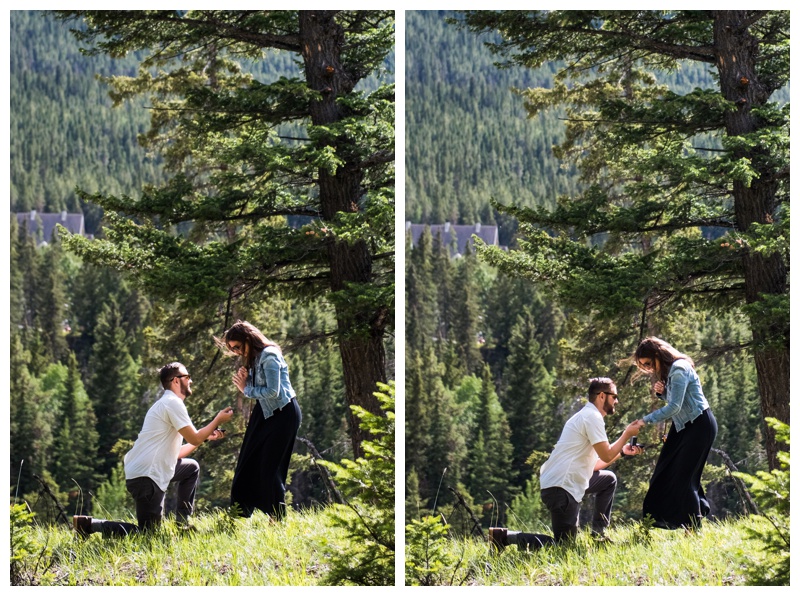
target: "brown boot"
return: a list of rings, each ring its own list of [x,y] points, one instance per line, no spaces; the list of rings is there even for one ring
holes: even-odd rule
[[[91,526],[92,520],[91,516],[74,515],[73,518],[73,527],[76,533],[83,539],[87,539],[92,532]]]
[[[490,547],[490,551],[494,553],[499,553],[508,545],[507,538],[507,528],[494,527],[490,527],[488,531],[488,540]]]

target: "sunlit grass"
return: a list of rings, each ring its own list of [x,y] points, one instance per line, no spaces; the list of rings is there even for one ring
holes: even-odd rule
[[[291,512],[283,523],[275,523],[259,513],[248,519],[232,519],[223,512],[193,517],[194,531],[182,531],[168,519],[154,536],[134,536],[126,538],[105,538],[96,533],[83,541],[64,527],[36,528],[36,538],[41,543],[47,542],[52,549],[53,565],[39,580],[42,585],[152,585],[223,586],[274,585],[317,586],[328,569],[326,546],[345,548],[342,532],[331,526],[325,512]]]
[[[650,530],[648,541],[637,524],[619,524],[608,530],[609,543],[597,543],[585,532],[580,534],[576,543],[570,546],[551,547],[531,552],[519,550],[514,544],[499,554],[491,554],[486,543],[469,539],[450,540],[448,548],[451,560],[460,561],[458,570],[452,576],[456,585],[572,585],[615,586],[620,585],[717,586],[746,584],[744,557],[760,556],[760,544],[747,534],[746,527],[758,522],[739,520],[707,523],[697,532]]]

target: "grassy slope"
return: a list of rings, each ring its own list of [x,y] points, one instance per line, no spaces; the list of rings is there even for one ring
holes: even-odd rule
[[[189,534],[178,532],[171,520],[165,523],[160,533],[150,538],[105,539],[96,533],[84,541],[76,537],[63,526],[58,528],[37,528],[36,537],[40,543],[49,542],[54,562],[48,573],[38,576],[38,583],[45,585],[215,585],[223,586],[244,585],[318,585],[328,569],[326,547],[343,550],[345,543],[340,530],[331,527],[325,512],[300,513],[292,511],[284,523],[270,523],[267,517],[259,513],[248,519],[232,519],[221,513],[197,516],[192,521],[195,531]]]
[[[759,545],[747,534],[746,527],[756,522],[739,520],[705,525],[700,532],[687,534],[683,531],[650,530],[650,541],[643,539],[639,524],[629,524],[610,528],[611,544],[596,544],[583,532],[574,547],[555,547],[533,552],[522,552],[512,545],[498,556],[488,554],[487,545],[474,541],[450,541],[448,549],[453,561],[462,561],[453,583],[465,585],[676,585],[746,585],[745,556],[750,563],[762,558]]]

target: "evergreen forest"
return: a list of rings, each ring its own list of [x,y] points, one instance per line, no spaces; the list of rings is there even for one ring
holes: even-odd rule
[[[463,547],[438,543],[444,523],[450,538],[481,536],[490,525],[550,534],[550,517],[539,496],[538,476],[567,419],[584,405],[590,377],[614,378],[620,393],[616,414],[604,418],[611,443],[628,423],[659,407],[648,377],[637,372],[630,357],[642,337],[655,334],[693,358],[707,399],[720,428],[702,480],[716,519],[734,519],[754,511],[746,488],[737,473],[770,474],[780,467],[765,417],[774,416],[788,424],[788,410],[765,410],[772,387],[758,371],[763,354],[788,373],[788,280],[759,301],[744,292],[747,265],[733,264],[730,246],[762,246],[758,252],[788,264],[788,31],[784,13],[747,15],[758,23],[748,33],[768,47],[755,70],[766,82],[760,113],[766,157],[749,159],[779,172],[761,175],[778,180],[768,216],[751,228],[732,213],[738,175],[719,154],[744,149],[719,132],[728,108],[719,99],[719,75],[711,62],[672,59],[612,41],[606,54],[573,32],[585,28],[657,31],[663,15],[606,12],[412,11],[406,12],[406,219],[416,223],[475,223],[500,225],[500,247],[477,244],[477,253],[453,259],[441,238],[425,231],[416,244],[406,236],[406,522],[413,562],[407,562],[407,582],[457,584],[460,570],[469,581],[471,563],[458,560]],[[641,523],[642,502],[669,423],[661,423],[638,438],[645,453],[613,463],[618,482],[612,524]],[[691,46],[691,30],[711,31],[711,14],[680,13],[671,33]],[[582,523],[590,519],[592,498],[583,501]],[[780,389],[774,400],[788,405],[788,392]],[[788,505],[788,474],[781,493]],[[784,461],[788,447],[782,443],[778,459]],[[786,558],[788,541],[777,548]],[[643,60],[626,62],[628,53]],[[664,208],[662,196],[675,203]]]
[[[11,210],[19,212],[34,210],[51,213],[63,211],[85,214],[87,232],[93,234],[99,229],[102,209],[81,200],[74,191],[79,186],[93,193],[103,189],[120,194],[133,192],[147,182],[156,182],[164,179],[156,156],[148,155],[136,140],[145,131],[149,117],[142,104],[130,104],[113,111],[107,89],[96,80],[95,74],[110,76],[135,73],[135,59],[115,60],[99,56],[89,57],[82,55],[68,28],[54,18],[37,11],[11,11],[10,26],[10,160]]]
[[[218,348],[214,340],[237,319],[250,321],[283,348],[303,416],[290,471],[287,497],[295,511],[315,511],[348,497],[353,506],[371,489],[360,523],[343,514],[343,528],[368,524],[372,539],[357,542],[336,581],[386,583],[393,577],[393,447],[393,402],[386,395],[393,381],[394,211],[394,17],[392,11],[271,11],[239,12],[185,11],[67,12],[11,11],[10,440],[10,485],[13,502],[26,504],[38,524],[62,524],[78,513],[109,519],[131,519],[134,503],[126,490],[122,459],[136,438],[148,408],[162,395],[157,369],[173,360],[186,364],[195,385],[186,405],[196,428],[206,425],[220,409],[231,405],[236,411],[223,440],[203,444],[191,455],[200,462],[202,477],[195,511],[227,510],[235,462],[252,406],[230,382],[238,363]],[[62,228],[50,238],[35,237],[13,214],[30,211],[83,213],[88,236],[70,235]],[[352,480],[379,459],[386,482]],[[300,55],[313,45],[303,35],[329,38],[325,55]],[[337,482],[324,466],[342,466]],[[369,554],[369,563],[359,564],[358,548]],[[167,494],[167,512],[174,510],[174,494]],[[369,415],[384,422],[361,423]]]

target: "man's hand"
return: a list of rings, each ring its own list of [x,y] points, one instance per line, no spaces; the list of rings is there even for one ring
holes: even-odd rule
[[[227,407],[219,412],[216,416],[214,420],[217,425],[227,422],[233,417],[234,411],[232,407]],[[216,430],[213,432],[217,432]]]
[[[632,456],[641,454],[643,451],[642,447],[637,445],[632,447],[630,444],[625,444],[622,449],[622,453],[627,456]]]
[[[208,438],[207,440],[211,441],[215,441],[224,438],[225,434],[223,430],[219,429],[215,429],[212,433]]]

